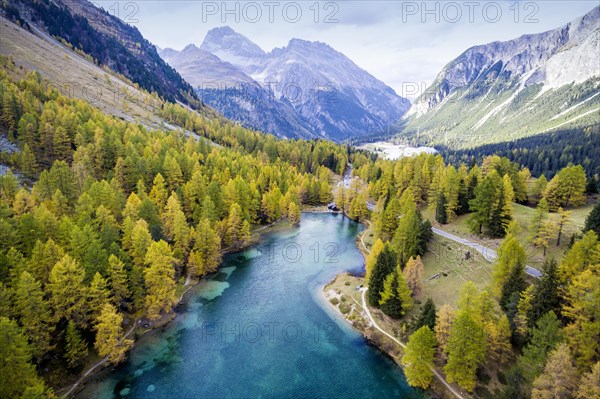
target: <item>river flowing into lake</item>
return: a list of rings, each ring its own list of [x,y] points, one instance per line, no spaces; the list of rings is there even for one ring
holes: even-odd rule
[[[260,245],[243,252],[225,257],[219,273],[195,286],[177,310],[178,317],[165,328],[151,332],[141,337],[125,363],[110,372],[105,372],[90,380],[78,398],[198,398],[378,398],[424,398],[425,394],[409,387],[400,368],[365,341],[361,334],[351,328],[322,298],[322,287],[340,272],[362,273],[365,261],[355,245],[355,239],[362,227],[341,215],[331,214],[303,214],[301,224],[296,228],[266,235]]]

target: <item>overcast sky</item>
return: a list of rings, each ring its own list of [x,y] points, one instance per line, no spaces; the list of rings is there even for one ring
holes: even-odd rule
[[[555,1],[434,1],[269,1],[243,2],[203,1],[124,1],[120,2],[99,0],[93,2],[138,28],[145,37],[158,46],[180,49],[191,43],[200,45],[209,29],[219,26],[228,25],[262,47],[266,51],[285,46],[291,38],[325,42],[351,59],[358,65],[396,90],[398,94],[411,98],[416,98],[415,87],[425,87],[433,81],[441,68],[471,46],[498,40],[508,40],[527,33],[537,33],[556,28],[584,14],[599,4],[598,0],[576,1],[559,0]]]

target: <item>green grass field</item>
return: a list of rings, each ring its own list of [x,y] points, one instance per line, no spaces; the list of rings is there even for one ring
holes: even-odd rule
[[[438,307],[446,303],[456,306],[461,286],[468,281],[472,281],[481,289],[487,287],[491,279],[493,264],[487,261],[477,252],[470,250],[470,258],[466,260],[466,254],[470,248],[440,236],[434,235],[428,246],[428,250],[422,259],[424,264],[423,292],[422,302],[428,297],[432,298]]]

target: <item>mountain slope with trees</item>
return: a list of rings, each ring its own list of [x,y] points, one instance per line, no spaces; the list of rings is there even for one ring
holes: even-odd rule
[[[156,92],[161,97],[170,102],[179,101],[198,109],[203,106],[191,86],[172,68],[160,58],[155,47],[134,27],[85,0],[79,1],[62,0],[54,1],[45,0],[35,1],[11,0],[3,3],[1,8],[5,16],[12,21],[23,21],[24,26],[31,31],[40,30],[64,42],[88,55],[100,65],[106,66],[117,73],[121,74],[150,93]]]

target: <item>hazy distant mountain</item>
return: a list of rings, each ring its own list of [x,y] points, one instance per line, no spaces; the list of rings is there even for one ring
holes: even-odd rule
[[[221,112],[224,116],[242,123],[247,126],[288,138],[296,137],[309,138],[313,136],[306,128],[294,109],[288,103],[275,100],[272,94],[240,69],[227,62],[223,61],[216,56],[191,44],[186,47],[181,51],[170,49],[158,49],[159,53],[167,63],[176,69],[195,89],[204,102]]]
[[[218,85],[222,87],[230,87],[242,83],[255,83],[255,81],[239,69],[231,64],[220,59],[211,53],[201,49],[192,44],[190,44],[181,51],[170,49],[159,49],[159,53],[164,60],[182,74],[189,83],[196,88],[201,87],[210,87]]]
[[[596,7],[592,11],[560,28],[539,34],[525,35],[513,40],[472,47],[444,67],[431,86],[414,103],[406,116],[408,122],[403,134],[423,143],[442,144],[458,147],[509,140],[549,131],[555,128],[584,127],[600,123],[600,99],[598,88],[600,84],[600,8]]]
[[[255,128],[288,137],[303,136],[316,136],[339,140],[351,137],[380,133],[389,126],[399,121],[410,105],[409,101],[399,96],[390,88],[359,67],[345,56],[323,43],[292,39],[286,47],[267,53],[247,38],[228,27],[221,27],[209,31],[200,48],[187,49],[175,55],[169,50],[162,50],[161,55],[195,87],[206,87],[207,82],[216,83],[217,88],[209,91],[211,97],[219,97],[217,102],[200,92],[208,103],[229,117],[238,120]],[[244,87],[245,102],[240,100],[240,91],[234,89],[233,82]],[[200,55],[199,50],[210,53],[219,59],[220,63],[204,55]],[[283,112],[277,119],[269,112]],[[265,98],[273,104],[264,104]],[[241,79],[241,75],[252,80]],[[259,85],[262,90],[257,88],[254,83]],[[296,130],[289,131],[290,126]],[[259,115],[249,115],[254,112]]]

